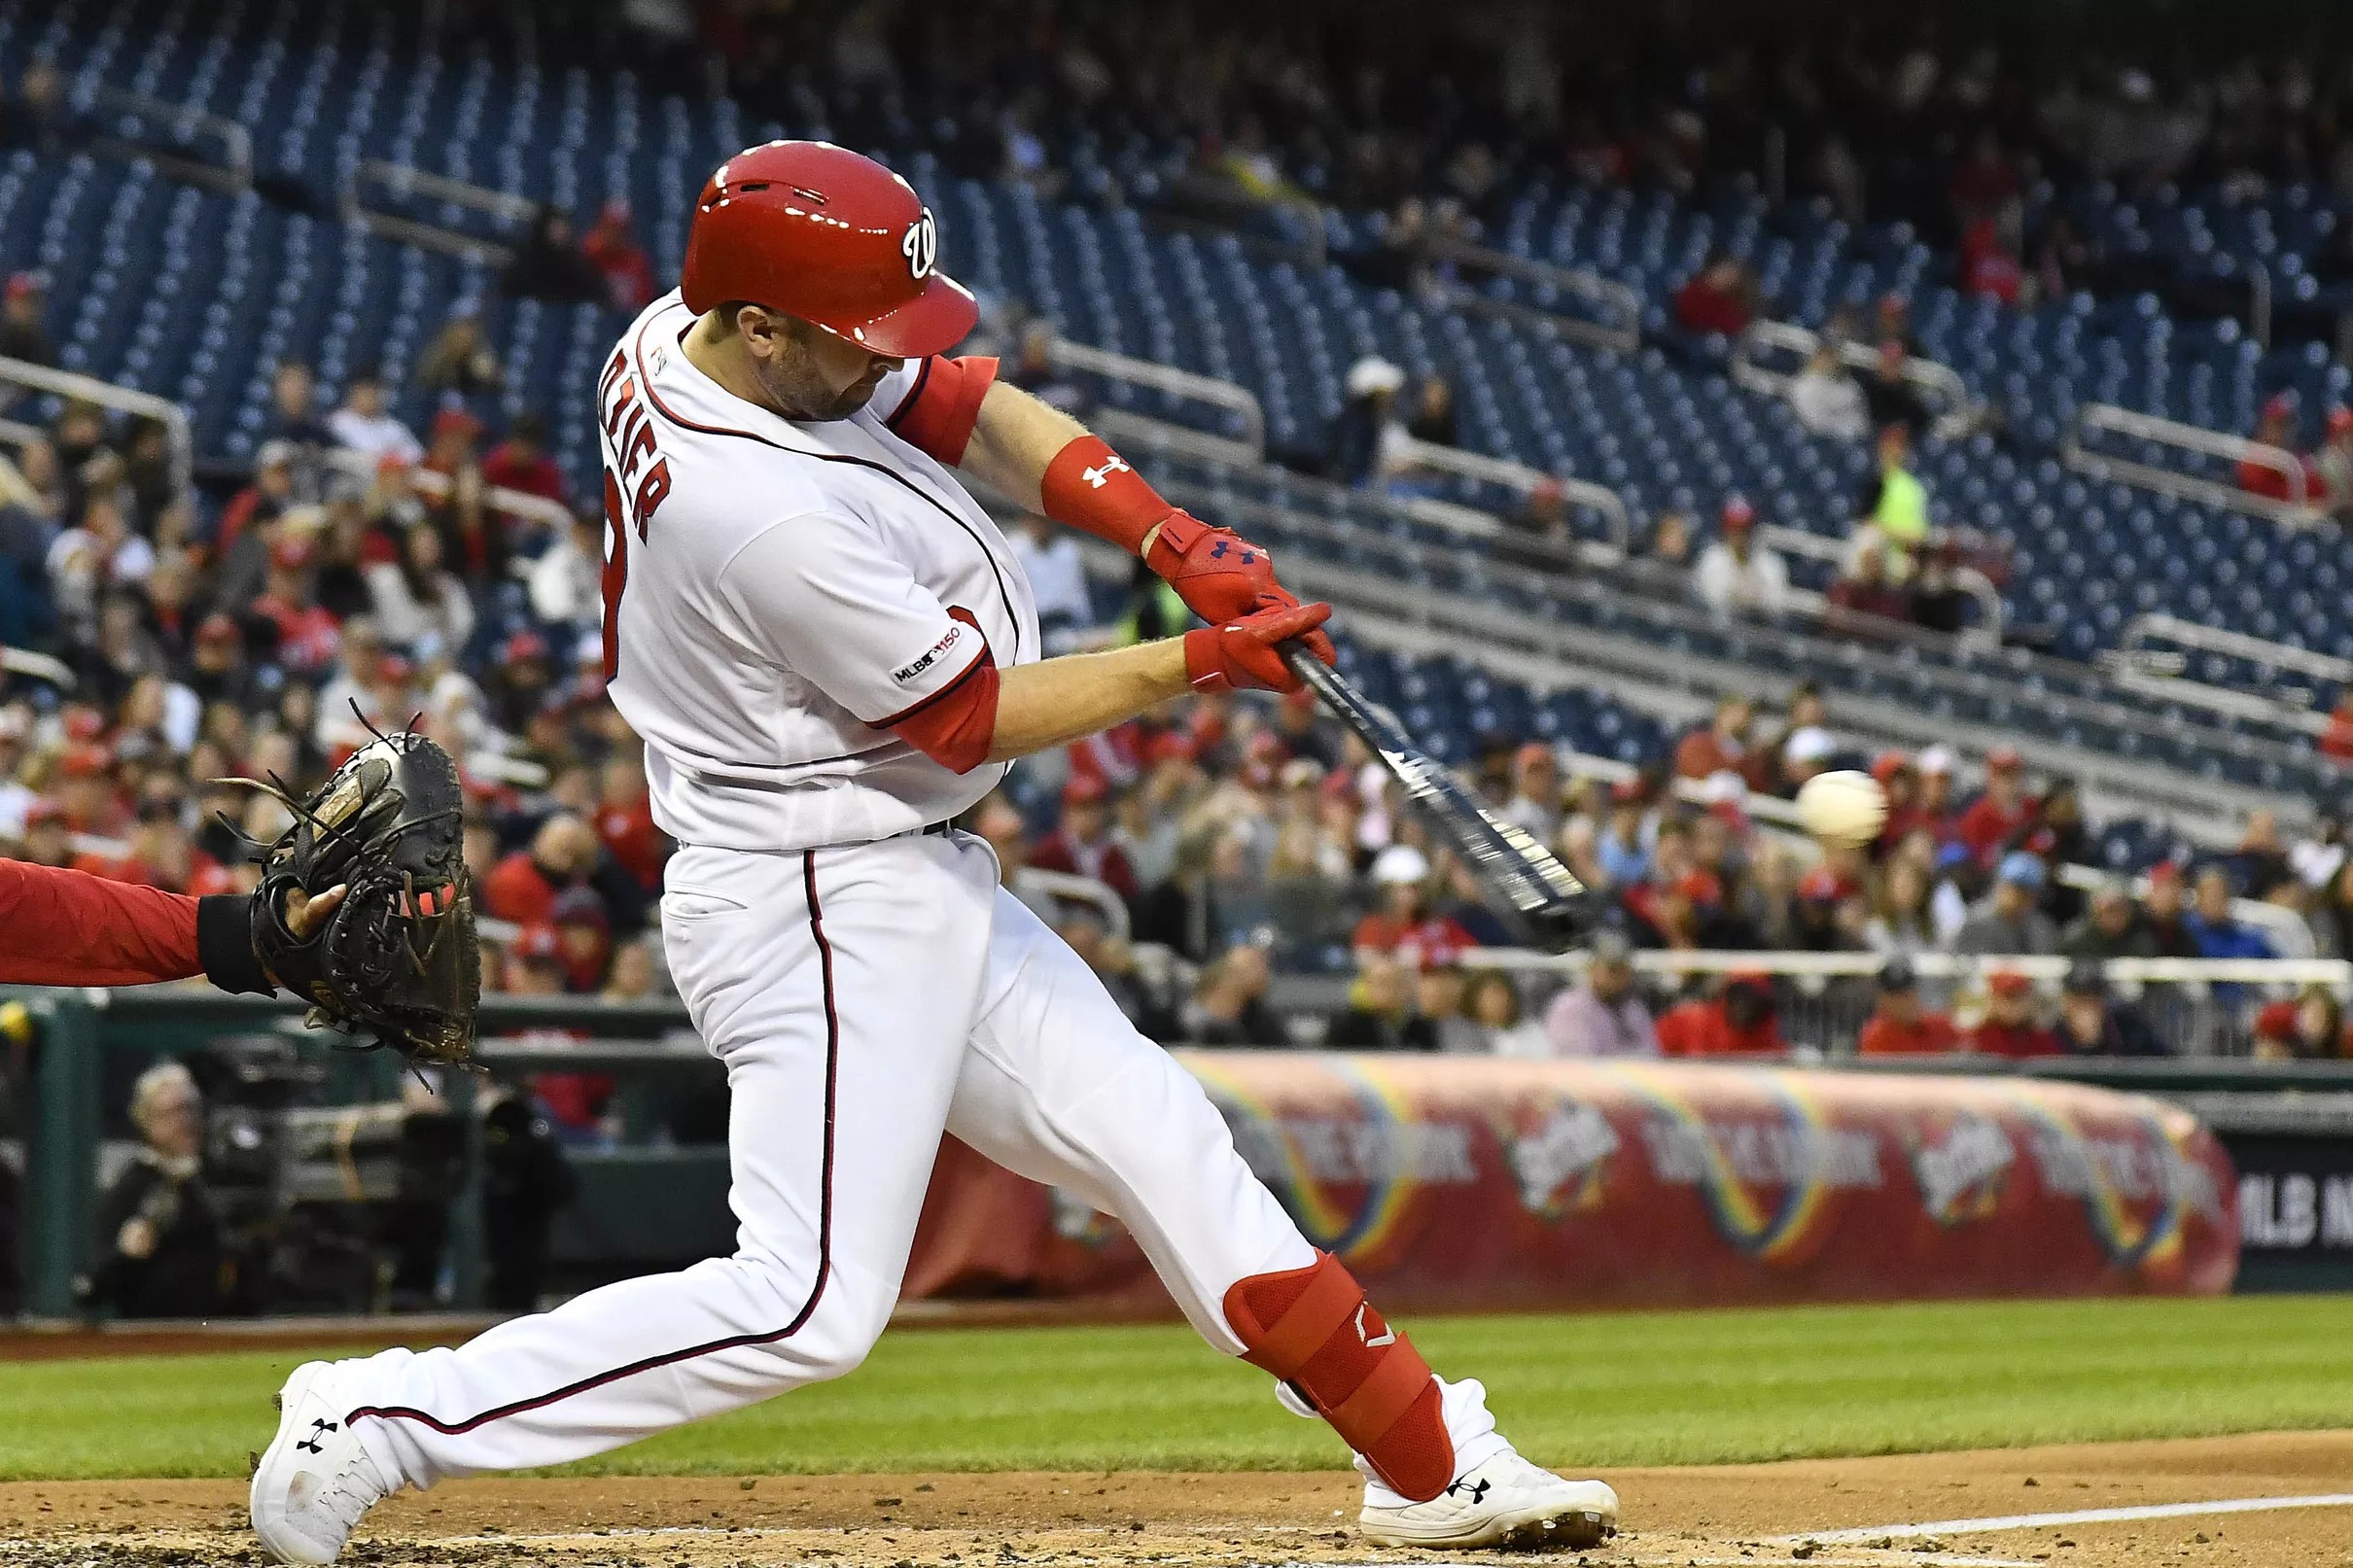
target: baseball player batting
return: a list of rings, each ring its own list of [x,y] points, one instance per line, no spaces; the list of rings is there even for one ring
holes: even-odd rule
[[[991,791],[1013,759],[1071,742],[1192,690],[1297,687],[1278,646],[1296,638],[1328,663],[1327,605],[1301,605],[1278,584],[1265,550],[1168,505],[1099,437],[995,377],[994,361],[943,357],[975,323],[973,296],[936,269],[934,221],[908,184],[867,158],[823,143],[770,142],[723,162],[697,200],[680,289],[644,311],[604,365],[596,392],[608,530],[606,646],[614,701],[645,740],[655,819],[678,840],[661,910],[668,959],[698,1031],[729,1073],[735,1255],[615,1284],[450,1347],[299,1367],[283,1387],[281,1424],[252,1481],[252,1522],[281,1561],[329,1564],[375,1501],[453,1477],[561,1464],[855,1369],[891,1315],[943,1131],[1024,1176],[1073,1192],[1127,1225],[1200,1335],[1271,1374],[1283,1405],[1334,1426],[1367,1480],[1361,1525],[1377,1543],[1415,1546],[1591,1545],[1616,1526],[1617,1499],[1600,1481],[1566,1481],[1523,1459],[1496,1430],[1479,1382],[1442,1380],[1333,1256],[1316,1250],[1237,1155],[1223,1121],[1195,1081],[1130,1025],[1081,959],[1007,892],[986,843],[945,825]],[[958,480],[959,471],[1142,556],[1208,624],[1165,643],[1044,659],[1031,591],[1006,541]]]

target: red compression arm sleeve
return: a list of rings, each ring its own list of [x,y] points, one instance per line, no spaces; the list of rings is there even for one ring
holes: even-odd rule
[[[915,387],[884,423],[899,437],[947,467],[960,464],[977,420],[983,400],[996,377],[999,362],[989,357],[949,358],[933,355],[919,366]]]
[[[69,870],[0,859],[0,982],[53,986],[136,984],[188,978],[203,971],[198,951],[198,899]]]
[[[1042,510],[1049,517],[1110,541],[1135,554],[1141,554],[1145,535],[1177,511],[1101,438],[1088,434],[1071,440],[1049,464],[1041,480]]]

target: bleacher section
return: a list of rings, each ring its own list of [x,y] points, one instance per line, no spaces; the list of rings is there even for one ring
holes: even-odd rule
[[[1943,517],[1980,527],[2011,547],[2010,625],[2045,631],[2059,659],[1918,643],[1843,646],[1798,629],[1712,624],[1632,584],[1557,580],[1494,566],[1384,505],[1263,469],[1159,460],[1164,477],[1216,507],[1249,507],[1293,552],[1379,571],[1599,637],[1617,632],[1703,661],[1763,666],[1930,722],[2021,734],[2090,776],[2171,778],[2184,802],[2218,784],[2303,800],[2334,791],[2335,765],[2311,752],[2307,728],[2254,713],[2220,714],[2115,684],[2088,662],[2152,610],[2353,658],[2353,540],[2083,477],[2055,450],[2077,403],[2097,400],[2235,429],[2277,385],[2302,387],[2309,411],[2343,393],[2347,372],[2298,348],[2267,355],[2231,322],[2175,323],[2140,295],[2008,314],[1935,283],[1935,258],[1900,226],[1855,234],[1815,213],[1744,199],[1697,210],[1655,195],[1526,192],[1493,239],[1521,256],[1593,268],[1640,290],[1654,329],[1672,287],[1713,247],[1748,257],[1803,323],[1891,290],[1910,294],[1921,347],[2009,412],[2014,436],[1928,442],[1920,466]],[[508,406],[550,413],[560,461],[577,477],[595,466],[583,389],[620,322],[609,309],[503,300],[496,287],[497,223],[428,195],[379,194],[416,220],[481,236],[479,256],[439,255],[383,238],[334,211],[362,159],[376,158],[581,210],[625,195],[660,276],[674,275],[690,195],[719,157],[788,126],[753,122],[732,105],[644,94],[630,77],[417,52],[375,7],[333,3],[258,15],[166,0],[38,7],[0,4],[0,60],[54,53],[85,99],[103,82],[236,119],[252,129],[258,188],[228,194],[116,159],[16,154],[0,172],[0,270],[35,265],[70,282],[67,366],[185,401],[203,457],[248,462],[263,429],[270,366],[313,354],[330,398],[363,357],[404,373],[453,310],[477,310],[509,366]],[[943,265],[992,296],[1044,314],[1070,338],[1238,383],[1262,402],[1268,450],[1300,463],[1321,453],[1350,362],[1372,352],[1453,381],[1464,445],[1610,486],[1644,526],[1668,508],[1707,514],[1729,493],[1746,494],[1770,522],[1833,538],[1844,532],[1872,455],[1803,432],[1783,403],[1655,347],[1620,355],[1568,340],[1532,321],[1470,314],[1368,286],[1339,267],[1268,261],[1238,237],[1169,231],[1129,207],[1048,202],[1020,188],[954,180],[921,155],[905,170],[940,210]],[[2278,264],[2316,254],[2334,219],[2307,202],[2217,212],[2188,200],[2146,215],[2093,193],[2088,215],[2192,258],[2267,232]],[[1619,755],[1649,733],[1627,717],[1592,734],[1527,695],[1535,729]],[[1104,381],[1106,404],[1162,419],[1197,418],[1171,395]],[[2223,684],[2263,679],[2251,661],[2194,650],[2189,672]],[[1449,479],[1443,498],[1498,511],[1510,498],[1470,479]],[[1498,278],[1487,291],[1543,310],[1542,285]],[[1334,224],[1341,249],[1375,237],[1362,219]],[[1083,158],[1074,191],[1109,186],[1103,164]],[[1828,568],[1798,559],[1795,580],[1819,589]],[[429,401],[412,390],[399,411],[421,426]]]

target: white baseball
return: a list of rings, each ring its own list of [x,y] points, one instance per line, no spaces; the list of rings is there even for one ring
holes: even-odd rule
[[[1816,838],[1858,846],[1876,839],[1885,821],[1888,808],[1884,789],[1873,776],[1853,769],[1824,772],[1803,783],[1795,800],[1802,825]]]

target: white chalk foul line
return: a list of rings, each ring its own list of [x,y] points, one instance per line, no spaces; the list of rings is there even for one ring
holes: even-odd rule
[[[1825,1545],[1853,1544],[1880,1538],[1901,1538],[2042,1528],[2055,1526],[2250,1513],[2282,1510],[2353,1506],[2353,1492],[2287,1497],[2258,1497],[2192,1503],[2149,1505],[1891,1525],[1814,1532],[1777,1537],[1774,1544],[1793,1544],[1810,1541]]]

